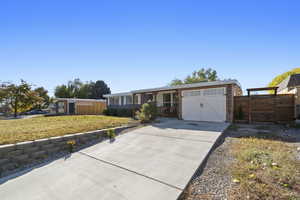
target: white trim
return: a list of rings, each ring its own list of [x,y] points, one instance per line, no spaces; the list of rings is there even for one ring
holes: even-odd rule
[[[63,101],[72,102],[81,101],[85,101],[100,102],[106,102],[106,100],[104,99],[84,99],[70,98],[55,98],[54,101]]]
[[[230,80],[228,81],[217,81],[205,82],[190,84],[186,84],[175,86],[169,86],[157,88],[144,89],[131,91],[133,93],[143,93],[157,91],[171,90],[182,89],[196,88],[197,87],[214,86],[223,85],[234,84],[239,85],[237,86],[241,87],[239,82],[235,80]]]
[[[108,98],[108,97],[121,96],[130,96],[134,95],[130,92],[125,92],[123,93],[119,93],[109,94],[103,95],[103,97]]]

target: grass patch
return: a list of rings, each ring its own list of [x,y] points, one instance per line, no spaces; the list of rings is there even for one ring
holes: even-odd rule
[[[235,131],[237,131],[240,127],[236,124],[231,124],[228,128],[228,130]]]
[[[293,146],[281,141],[276,140],[272,140],[269,138],[240,138],[238,142],[232,145],[231,152],[236,159],[231,168],[231,173],[236,186],[230,191],[230,199],[284,199],[291,200],[300,198],[300,161],[296,159],[296,148]]]
[[[128,123],[131,119],[129,118],[105,116],[80,115],[78,116],[67,116],[45,117],[40,117],[27,119],[5,120],[0,120],[0,144],[8,144],[39,139],[58,136],[75,133],[90,131],[99,129],[110,128],[120,126]]]

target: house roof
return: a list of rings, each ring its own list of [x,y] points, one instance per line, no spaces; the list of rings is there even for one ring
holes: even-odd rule
[[[54,101],[83,101],[98,102],[105,102],[105,100],[103,99],[86,99],[72,98],[54,98]]]
[[[278,85],[279,88],[278,91],[281,91],[285,89],[286,88],[291,88],[295,87],[300,86],[300,74],[294,74],[289,76],[285,79],[279,84]]]
[[[137,90],[132,91],[132,93],[142,93],[146,92],[161,91],[171,90],[182,89],[195,88],[209,86],[215,86],[222,85],[235,84],[239,86],[240,88],[240,85],[238,81],[234,80],[225,80],[223,81],[217,81],[203,82],[190,84],[186,84],[173,86],[168,86],[156,88],[145,89]]]
[[[132,92],[121,92],[123,93],[118,93],[110,94],[102,95],[105,97],[121,96],[125,96],[132,95]]]
[[[221,81],[217,81],[203,82],[190,84],[186,84],[173,86],[169,86],[154,88],[145,89],[135,90],[125,93],[117,93],[108,95],[104,95],[104,97],[121,96],[125,96],[125,94],[130,95],[130,94],[141,93],[149,92],[162,91],[173,90],[180,89],[195,88],[209,86],[227,85],[232,84],[239,85],[237,86],[241,87],[239,82],[236,80],[225,80]]]

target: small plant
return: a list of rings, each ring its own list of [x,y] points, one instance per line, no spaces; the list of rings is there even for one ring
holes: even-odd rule
[[[143,103],[141,110],[136,112],[136,118],[140,120],[142,123],[146,123],[154,120],[157,116],[157,108],[155,104],[151,103],[145,103],[144,105]]]
[[[234,131],[238,131],[239,128],[240,127],[235,124],[231,124],[228,128],[230,130]]]
[[[115,133],[115,129],[108,129],[107,132],[107,137],[109,137],[111,139],[115,139],[116,135]]]
[[[76,141],[74,140],[71,140],[67,141],[67,143],[69,150],[70,153],[74,152],[74,148],[76,144]]]
[[[241,120],[245,119],[244,118],[244,114],[242,106],[240,105],[238,108],[238,110],[236,114],[236,119]]]
[[[104,109],[103,112],[103,114],[109,116],[110,114],[108,109]]]

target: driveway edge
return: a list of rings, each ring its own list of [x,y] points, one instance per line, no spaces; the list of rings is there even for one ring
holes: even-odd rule
[[[200,174],[202,174],[207,162],[210,155],[221,143],[223,143],[226,130],[230,127],[231,123],[227,126],[227,128],[222,131],[222,132],[218,137],[201,163],[193,175],[190,179],[187,184],[184,188],[181,193],[176,200],[182,200],[191,181]]]

